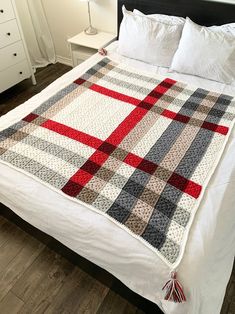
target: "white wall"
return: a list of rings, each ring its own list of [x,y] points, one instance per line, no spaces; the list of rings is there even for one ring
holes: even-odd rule
[[[88,26],[88,22],[87,3],[79,0],[42,0],[43,5],[56,50],[56,54],[66,62],[66,60],[70,59],[69,50],[67,43],[67,39],[79,33]],[[117,0],[97,0],[91,3],[92,25],[101,30],[113,33],[117,33]]]

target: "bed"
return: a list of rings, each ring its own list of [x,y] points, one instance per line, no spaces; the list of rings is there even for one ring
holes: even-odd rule
[[[72,250],[108,271],[123,282],[129,288],[158,305],[164,313],[185,313],[192,314],[219,313],[223,300],[227,283],[231,273],[234,257],[235,225],[235,214],[234,210],[235,196],[233,192],[235,181],[235,165],[233,157],[235,153],[235,132],[233,128],[219,165],[210,180],[190,231],[183,258],[177,269],[187,297],[187,302],[178,304],[166,301],[163,296],[162,287],[169,277],[169,268],[154,252],[137,239],[99,213],[89,210],[86,206],[74,202],[21,172],[0,162],[0,201],[27,222],[53,237]],[[174,1],[118,1],[119,22],[121,18],[121,7],[124,3],[128,9],[139,9],[146,13],[163,13],[183,16],[190,15],[195,21],[207,25],[234,22],[234,15],[230,5],[200,1],[194,1],[187,5],[186,1],[179,1],[176,6]],[[104,58],[97,54],[57,80],[40,93],[29,100],[0,119],[0,130],[3,130],[26,116],[51,96],[79,77],[92,66]],[[175,80],[182,81],[214,91],[231,95],[235,95],[235,86],[223,84],[194,76],[175,73],[167,73],[168,77]],[[121,56],[117,52],[118,43],[114,42],[107,48],[109,59],[151,73],[166,75],[166,68],[154,66]],[[214,15],[209,14],[212,7]]]

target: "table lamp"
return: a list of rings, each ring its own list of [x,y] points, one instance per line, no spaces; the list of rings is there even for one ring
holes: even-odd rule
[[[97,34],[97,29],[93,27],[92,28],[91,19],[90,4],[90,2],[94,1],[93,2],[96,0],[81,0],[79,1],[86,2],[87,2],[88,7],[89,23],[89,27],[84,30],[84,32],[88,35],[93,35]]]

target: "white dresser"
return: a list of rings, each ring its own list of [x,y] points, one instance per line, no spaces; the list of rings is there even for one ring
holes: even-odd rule
[[[23,80],[30,77],[32,78],[32,83],[36,84],[33,70],[30,61],[22,30],[16,9],[14,0],[0,0],[0,93]]]

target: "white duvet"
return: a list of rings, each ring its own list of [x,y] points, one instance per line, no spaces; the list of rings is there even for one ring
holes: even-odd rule
[[[6,165],[0,163],[0,201],[29,223],[52,236],[74,251],[110,272],[131,289],[157,304],[166,314],[219,314],[221,308],[227,283],[231,273],[235,251],[235,130],[233,130],[221,161],[208,186],[200,207],[197,212],[189,237],[184,256],[178,270],[178,276],[184,287],[187,302],[183,304],[176,304],[163,300],[162,287],[169,278],[168,266],[151,250],[138,240],[103,216],[59,194],[40,183]],[[33,110],[49,97],[81,75],[87,69],[103,57],[97,54],[57,80],[37,95],[4,116],[0,118],[0,131],[21,119]],[[167,76],[218,92],[235,95],[235,86],[226,85],[192,76],[173,73],[168,73]],[[115,60],[122,61],[146,71],[151,71],[155,73],[166,74],[166,69],[153,66],[137,61],[122,57],[116,53],[117,42],[108,47],[108,57]]]

